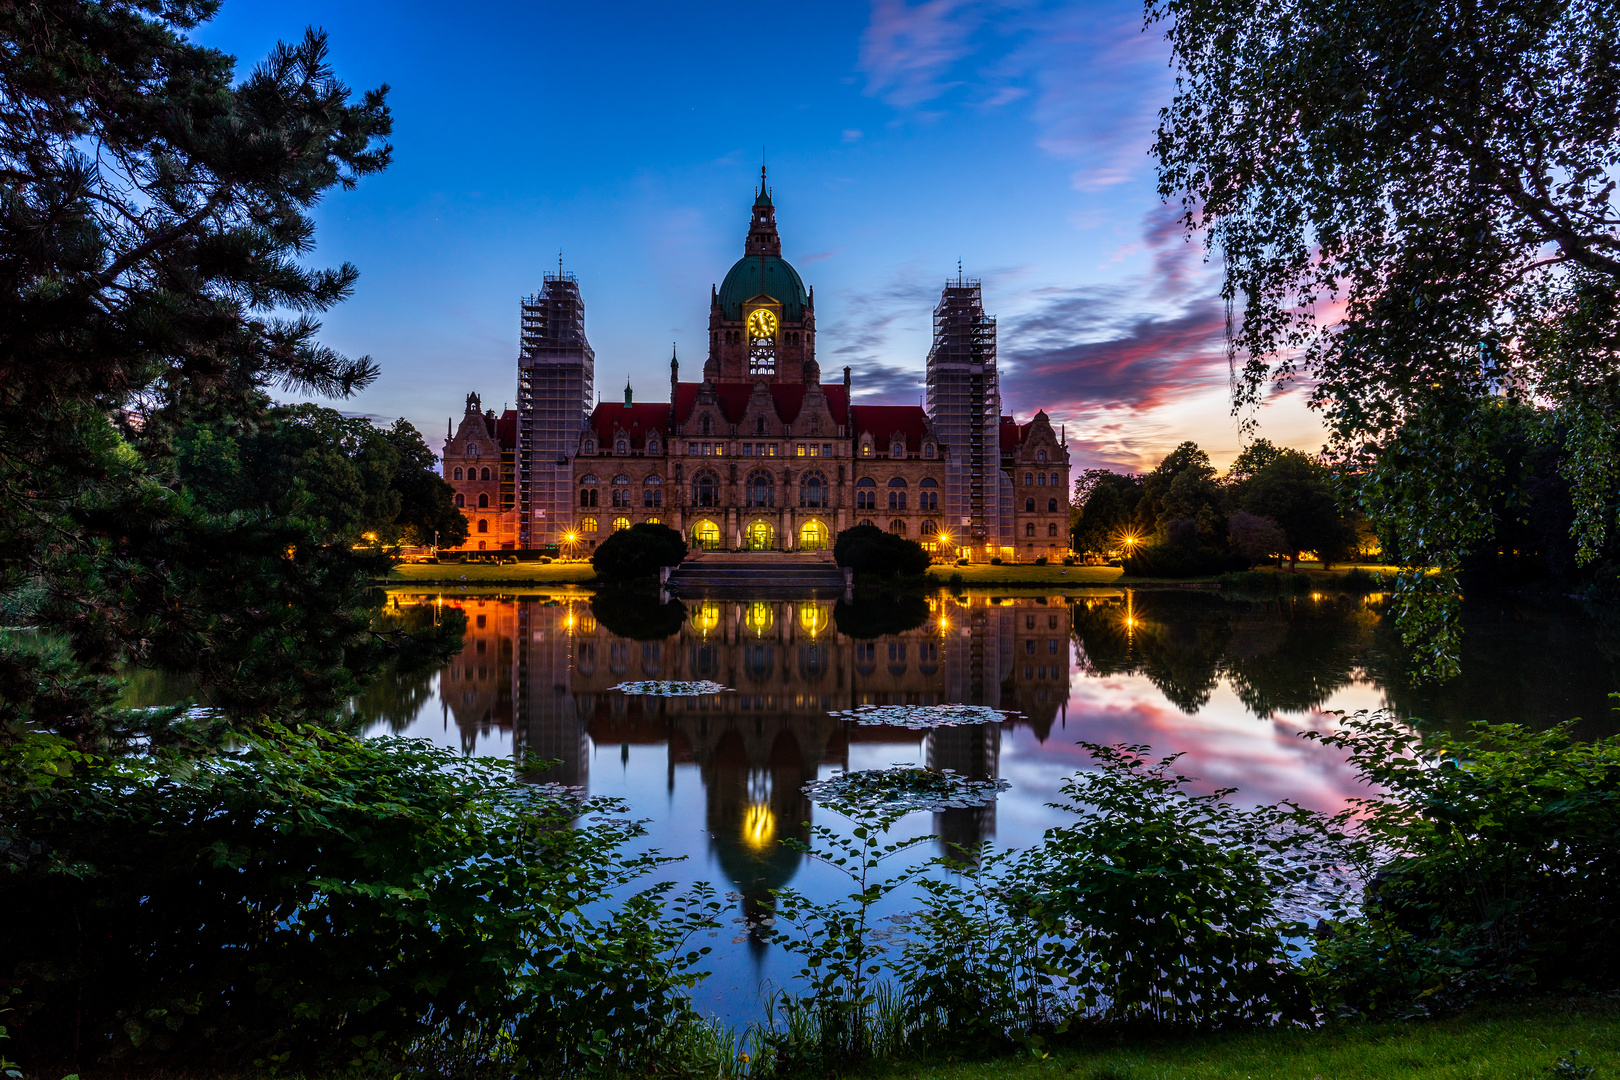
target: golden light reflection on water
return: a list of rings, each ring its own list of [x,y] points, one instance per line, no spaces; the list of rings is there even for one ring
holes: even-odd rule
[[[774,605],[766,602],[753,602],[745,611],[744,620],[746,627],[757,635],[762,635],[772,629],[774,625],[775,614]]]
[[[757,851],[766,849],[773,845],[776,835],[776,825],[774,815],[769,806],[761,802],[753,802],[746,808],[742,828],[742,837],[746,846]]]
[[[693,625],[698,631],[706,633],[715,629],[720,625],[721,617],[720,606],[716,603],[711,601],[702,603],[693,613],[692,618]]]
[[[830,608],[825,605],[807,603],[800,606],[799,614],[799,623],[802,630],[813,637],[825,631],[830,621]]]

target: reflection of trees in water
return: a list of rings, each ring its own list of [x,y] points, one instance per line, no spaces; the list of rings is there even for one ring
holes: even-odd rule
[[[1079,667],[1091,675],[1141,674],[1178,708],[1192,714],[1207,704],[1222,676],[1229,679],[1238,698],[1259,717],[1278,711],[1303,711],[1320,706],[1351,679],[1371,641],[1377,616],[1358,599],[1349,597],[1289,598],[1261,601],[1231,601],[1216,596],[1134,591],[1124,597],[1080,601],[1073,606],[1073,631],[1080,648]]]
[[[363,723],[386,722],[392,732],[400,732],[406,729],[434,696],[432,671],[423,671],[411,674],[387,672],[351,701],[351,712]]]
[[[1384,688],[1387,698],[1399,713],[1456,729],[1468,721],[1526,724],[1538,729],[1577,717],[1583,720],[1576,730],[1586,738],[1612,733],[1620,728],[1609,694],[1620,689],[1620,615],[1574,602],[1531,602],[1508,598],[1474,595],[1462,604],[1461,675],[1440,685],[1414,685],[1403,672],[1403,650],[1396,632],[1387,620],[1376,629],[1367,662],[1369,674]]]

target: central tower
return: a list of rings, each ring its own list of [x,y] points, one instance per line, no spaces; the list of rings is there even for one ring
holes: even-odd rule
[[[743,257],[730,269],[721,285],[711,293],[710,346],[704,373],[706,379],[717,382],[757,381],[803,383],[805,363],[814,360],[814,318],[813,291],[808,293],[797,271],[781,257],[781,245],[774,214],[774,206],[762,166],[761,181],[754,203]]]

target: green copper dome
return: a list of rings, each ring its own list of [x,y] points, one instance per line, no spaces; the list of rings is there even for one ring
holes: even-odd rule
[[[808,300],[806,289],[797,271],[779,256],[749,255],[739,260],[729,271],[719,289],[718,298],[724,319],[734,321],[742,320],[743,304],[761,294],[767,294],[782,305],[782,319],[786,322],[801,322]]]

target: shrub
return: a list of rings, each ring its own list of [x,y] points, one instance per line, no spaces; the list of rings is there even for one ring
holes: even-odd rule
[[[1392,718],[1357,716],[1322,742],[1345,750],[1361,778],[1382,794],[1353,803],[1343,821],[1357,826],[1379,865],[1366,887],[1363,918],[1338,924],[1319,946],[1311,967],[1327,1004],[1374,1013],[1404,1013],[1418,1001],[1455,1006],[1476,995],[1568,990],[1607,991],[1620,986],[1620,737],[1577,742],[1567,725],[1536,733],[1515,725],[1472,724],[1463,739],[1444,732],[1421,733]]]
[[[837,565],[880,578],[913,577],[926,573],[932,562],[931,556],[918,542],[883,531],[875,526],[857,525],[838,533],[834,547],[834,557]]]
[[[965,566],[969,565],[969,560],[965,558],[959,558],[954,565],[961,566]]]
[[[1066,555],[1063,559],[1063,565],[1068,566],[1074,566],[1078,563],[1076,557],[1072,555]]]
[[[1180,544],[1166,543],[1136,548],[1123,559],[1123,566],[1126,573],[1134,576],[1175,578],[1210,575],[1245,568],[1247,560],[1213,548],[1189,548]]]
[[[433,1045],[490,1045],[537,1075],[571,1074],[659,1060],[659,1049],[691,1014],[682,992],[696,956],[679,945],[699,925],[672,914],[664,886],[636,893],[600,913],[584,914],[667,860],[623,850],[641,832],[619,805],[519,783],[510,764],[475,758],[424,741],[280,731],[239,737],[242,753],[85,760],[8,811],[9,822],[43,850],[0,876],[0,951],[11,988],[10,1045],[33,1074],[64,1065],[76,1044],[83,1059],[136,1075],[156,1064],[233,1072],[255,1058],[276,1058],[297,1069],[419,1060]]]
[[[1041,556],[1036,558],[1034,565],[1041,566],[1047,566],[1049,559],[1045,556]]]
[[[592,567],[605,582],[620,582],[656,576],[661,567],[678,565],[687,555],[687,544],[678,531],[664,524],[640,523],[613,533],[598,545],[591,558]]]
[[[998,566],[1003,565],[1003,561],[1001,557],[995,555],[990,561],[991,565],[995,565]]]

